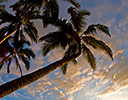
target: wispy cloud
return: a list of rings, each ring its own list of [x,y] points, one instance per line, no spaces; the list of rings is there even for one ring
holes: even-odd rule
[[[64,75],[60,72],[60,68],[48,75],[42,78],[36,82],[24,88],[23,91],[26,90],[27,92],[38,100],[42,99],[47,100],[48,98],[52,98],[54,100],[86,100],[97,100],[95,99],[102,100],[107,100],[111,97],[112,100],[123,100],[127,100],[128,96],[127,89],[128,91],[128,78],[127,80],[128,74],[128,62],[127,64],[128,58],[128,54],[126,50],[127,49],[128,51],[128,36],[127,32],[128,22],[128,15],[127,10],[125,10],[128,6],[127,7],[128,1],[126,0],[116,0],[119,2],[114,2],[112,0],[102,1],[104,0],[99,0],[97,1],[93,0],[92,3],[88,0],[87,1],[83,0],[80,1],[84,4],[83,8],[87,7],[90,12],[91,10],[91,16],[87,20],[89,24],[94,23],[103,23],[108,26],[109,26],[112,37],[107,37],[103,34],[97,34],[98,37],[102,39],[112,48],[114,55],[114,61],[111,61],[108,56],[105,55],[104,52],[97,52],[93,50],[95,55],[97,59],[97,66],[96,71],[92,71],[92,70],[88,63],[81,57],[78,58],[78,63],[75,67],[72,63],[68,68],[67,73],[68,74]],[[32,61],[32,65],[31,70],[27,72],[24,67],[24,72],[25,74],[31,72],[40,68],[47,62],[49,63],[61,58],[63,53],[65,52],[60,49],[57,49],[53,51],[44,59],[41,54],[41,43],[38,45],[33,45],[33,49],[37,55],[35,60]],[[15,73],[15,76],[20,76],[19,72],[14,69],[15,65],[14,64],[10,65],[12,66],[11,73]],[[23,95],[18,93],[14,93],[13,96],[16,98]],[[3,76],[3,73],[6,73],[6,68],[2,68],[2,73],[0,73],[1,76]],[[44,32],[50,32],[47,30],[55,30],[54,26],[53,28],[49,28]],[[1,77],[0,79],[0,83],[4,83],[3,79]],[[87,5],[89,3],[94,6],[91,6]],[[39,26],[40,29],[43,26]],[[41,31],[38,33],[41,34]],[[116,96],[116,99],[115,98],[114,96]],[[87,6],[85,6],[86,3]],[[63,12],[62,10],[61,13]]]
[[[127,64],[128,58],[124,58],[126,59],[121,62],[115,64],[111,67],[109,68],[107,72],[102,73],[101,76],[105,77],[103,78],[106,79],[104,78],[111,79],[112,79],[112,81],[109,87],[103,92],[100,94],[104,94],[112,92],[117,90],[127,85],[128,83],[128,78],[127,80],[128,74],[127,72],[128,68],[128,62]]]

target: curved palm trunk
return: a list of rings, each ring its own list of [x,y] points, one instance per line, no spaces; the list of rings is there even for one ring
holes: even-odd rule
[[[17,79],[15,79],[0,86],[0,98],[1,98],[19,89],[24,87],[24,86],[28,85],[37,80],[48,74],[64,64],[74,59],[80,55],[81,53],[81,51],[80,51],[74,55],[71,56],[67,58],[63,58],[55,62],[54,62],[51,64],[47,66],[36,71],[21,77]]]

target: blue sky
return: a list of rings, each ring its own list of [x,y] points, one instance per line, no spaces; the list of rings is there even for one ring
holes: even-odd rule
[[[128,100],[128,62],[128,10],[127,12],[128,6],[128,0],[80,0],[81,5],[83,9],[86,9],[91,12],[91,16],[87,18],[87,25],[100,23],[109,26],[111,37],[109,37],[101,33],[97,34],[98,37],[103,40],[112,48],[114,57],[114,61],[111,61],[111,60],[104,52],[98,51],[93,50],[95,57],[96,55],[97,61],[97,69],[94,71],[92,70],[85,60],[81,57],[78,58],[78,63],[75,67],[72,63],[68,68],[68,70],[66,75],[62,74],[60,68],[55,71],[35,82],[1,99],[2,100],[58,100]],[[57,49],[53,52],[49,53],[47,57],[42,57],[40,49],[41,44],[37,45],[33,44],[32,48],[36,53],[37,54],[36,59],[31,61],[31,67],[30,71],[26,71],[24,68],[24,74],[29,73],[42,67],[43,66],[47,65],[49,63],[61,58],[64,51],[60,50],[62,49]],[[6,68],[3,68],[0,73],[0,84],[13,79],[20,76],[20,74],[16,69],[15,71],[15,66],[16,65],[12,64],[11,74],[6,74]],[[39,32],[40,36],[41,35],[48,32],[52,30],[57,30],[53,27],[49,27],[48,29],[42,29],[42,25],[39,20],[38,22],[34,23],[38,26]],[[69,5],[69,4],[61,2],[60,5],[62,18],[68,18],[67,13],[66,15],[65,10]],[[8,0],[9,2],[7,5],[16,0]]]

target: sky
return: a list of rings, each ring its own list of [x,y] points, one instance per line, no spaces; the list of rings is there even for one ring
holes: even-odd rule
[[[100,33],[96,35],[99,39],[101,39],[110,46],[113,52],[114,60],[113,62],[104,52],[93,50],[93,52],[96,58],[97,65],[95,71],[93,71],[87,62],[81,57],[78,58],[78,64],[74,66],[72,62],[68,68],[66,75],[63,75],[59,68],[53,72],[48,75],[29,85],[1,99],[2,100],[128,100],[128,10],[127,12],[128,6],[128,0],[80,0],[81,8],[86,9],[91,12],[91,16],[86,19],[87,25],[96,24],[100,23],[108,26],[112,37],[109,37],[104,34]],[[31,60],[31,67],[29,71],[24,70],[24,74],[30,73],[51,63],[56,60],[61,58],[64,51],[57,49],[50,53],[46,57],[42,57],[41,50],[41,44],[36,45],[34,44],[30,47],[36,52],[36,58],[33,60]],[[3,68],[0,73],[0,85],[6,82],[14,79],[20,77],[20,73],[15,69],[15,65],[11,63],[11,73],[9,74],[6,73],[6,67]],[[57,30],[52,26],[46,29],[42,29],[42,24],[39,20],[35,24],[39,30],[40,36],[51,31]],[[68,3],[60,2],[60,17],[62,14],[62,18],[69,18],[65,10],[69,5]],[[10,6],[16,0],[7,0],[10,1],[5,4]],[[11,10],[7,5],[6,7],[10,12]]]

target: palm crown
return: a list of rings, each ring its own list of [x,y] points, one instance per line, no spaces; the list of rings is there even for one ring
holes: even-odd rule
[[[24,63],[27,70],[29,70],[30,66],[30,62],[28,61],[32,58],[30,57],[35,58],[35,55],[32,50],[28,48],[24,48],[24,44],[27,44],[28,46],[29,42],[30,41],[24,40],[26,39],[22,37],[22,40],[20,40],[16,42],[14,39],[12,41],[14,42],[7,43],[5,43],[9,41],[6,40],[1,44],[1,53],[3,50],[4,55],[2,56],[1,54],[1,58],[2,58],[0,62],[0,69],[2,68],[5,63],[7,63],[7,73],[10,73],[10,65],[12,61],[15,61],[16,65],[17,70],[19,67],[19,70],[21,74],[21,76],[23,75],[22,70],[22,68],[19,62],[20,59],[23,63]],[[6,46],[3,46],[2,45],[2,44],[6,44]],[[8,48],[6,47],[8,45],[9,46]],[[13,38],[15,37],[10,37]]]
[[[45,5],[46,3],[46,5],[50,3],[51,3],[50,6],[52,3],[54,7],[55,5],[58,6],[58,1],[56,0],[19,0],[19,1],[11,6],[9,7],[12,7],[14,11],[20,8],[26,8],[26,7],[30,9],[39,9]],[[68,2],[69,2],[73,5],[78,8],[80,7],[80,5],[78,1],[79,0],[62,0]]]
[[[16,63],[17,68],[19,68],[22,76],[22,69],[19,62],[19,59],[21,59],[25,65],[25,66],[28,71],[30,67],[30,63],[29,61],[31,57],[34,58],[35,56],[35,55],[31,49],[26,48],[24,48],[28,46],[26,45],[31,45],[30,41],[27,40],[24,34],[25,33],[29,36],[32,41],[37,42],[38,35],[37,32],[36,28],[34,27],[32,22],[30,20],[35,18],[37,13],[39,12],[31,10],[29,11],[24,11],[21,9],[17,10],[15,16],[9,13],[4,9],[0,9],[0,18],[1,20],[0,25],[4,23],[8,23],[7,26],[5,24],[0,30],[0,39],[1,43],[0,44],[2,54],[1,52],[0,55],[1,59],[0,64],[0,70],[4,64],[5,63],[7,63],[7,71],[9,74],[10,70],[10,65],[13,60],[13,58]],[[10,36],[11,35],[13,36]]]
[[[59,29],[59,30],[55,32],[52,32],[46,35],[41,37],[40,40],[40,41],[44,41],[42,49],[44,57],[47,53],[55,48],[61,47],[64,49],[66,49],[66,51],[64,54],[63,58],[66,58],[72,55],[74,55],[78,52],[80,52],[83,56],[88,62],[95,71],[96,65],[96,63],[95,58],[88,46],[89,45],[93,47],[94,49],[98,49],[98,48],[105,51],[110,57],[113,61],[112,52],[112,51],[109,46],[104,43],[103,41],[96,39],[93,35],[99,31],[101,31],[109,36],[110,36],[109,31],[107,26],[99,24],[95,24],[88,26],[88,28],[84,31],[82,31],[84,26],[86,25],[85,21],[86,17],[90,15],[90,12],[86,10],[80,10],[73,7],[71,7],[68,9],[68,13],[69,13],[71,17],[69,22],[67,22],[67,20],[58,19],[54,20],[50,19],[52,18],[47,18],[47,22],[48,24],[52,24],[60,28]],[[69,64],[65,63],[67,64],[62,65],[62,71],[65,75],[66,72],[67,66]],[[75,59],[71,61],[75,62],[74,63],[75,65],[77,61]],[[69,46],[68,47],[68,48],[65,47]]]
[[[8,26],[4,26],[1,30],[3,30],[2,33],[3,35],[4,33],[4,37],[0,44],[6,39],[12,35],[13,34],[17,34],[17,31],[21,30],[23,35],[24,35],[25,32],[27,36],[28,35],[32,41],[37,42],[38,35],[37,30],[33,24],[34,23],[30,20],[36,19],[38,15],[39,12],[37,11],[31,10],[27,11],[29,10],[18,9],[15,14],[16,15],[13,15],[9,13],[4,9],[0,9],[0,16],[1,22],[0,20],[0,25],[4,23],[9,23],[9,25]]]

